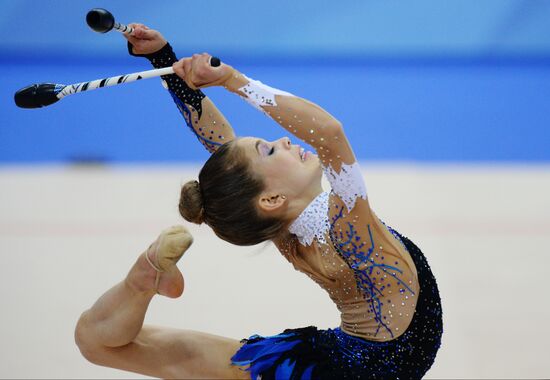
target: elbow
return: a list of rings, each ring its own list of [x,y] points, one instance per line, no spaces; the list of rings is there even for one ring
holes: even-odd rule
[[[322,129],[326,142],[330,144],[332,140],[340,138],[344,136],[344,129],[342,123],[336,119],[331,119],[324,124]]]
[[[333,118],[334,119],[329,120],[326,125],[326,129],[331,132],[331,134],[343,133],[343,127],[342,123],[338,120]]]
[[[87,318],[87,312],[84,312],[79,319],[75,328],[74,336],[75,342],[79,350],[84,358],[90,362],[94,364],[100,364],[101,352],[101,345],[97,344],[93,338],[93,334],[90,329],[88,325]]]

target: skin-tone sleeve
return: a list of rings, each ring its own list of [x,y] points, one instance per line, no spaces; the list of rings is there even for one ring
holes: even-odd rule
[[[258,81],[252,80],[244,75],[235,71],[233,75],[225,82],[225,87],[230,91],[239,95],[250,104],[264,112],[285,129],[315,149],[323,166],[332,168],[339,171],[343,163],[350,164],[356,161],[354,154],[340,122],[321,107],[309,101],[280,90],[269,87]]]
[[[230,91],[237,94],[253,106],[264,112],[285,129],[314,148],[332,188],[329,199],[330,241],[334,248],[355,272],[357,284],[365,295],[372,316],[378,324],[378,333],[384,336],[400,335],[390,324],[392,305],[398,304],[406,309],[414,310],[418,285],[414,264],[403,245],[390,228],[386,227],[382,221],[376,217],[370,206],[363,176],[351,146],[340,122],[316,104],[286,92],[267,86],[260,82],[252,80],[235,71],[225,83],[225,87]]]
[[[170,94],[179,111],[182,115],[187,126],[205,148],[212,153],[221,145],[234,139],[235,134],[230,124],[210,99],[199,89],[194,89],[188,86],[185,81],[176,75],[162,75],[163,84]],[[171,66],[178,61],[172,47],[167,43],[163,48],[154,53],[146,55],[140,55],[148,59],[155,68],[159,68]],[[137,55],[132,53],[131,45],[129,45],[130,54]]]

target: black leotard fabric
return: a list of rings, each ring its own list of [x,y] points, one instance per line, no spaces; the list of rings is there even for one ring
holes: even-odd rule
[[[202,112],[201,102],[205,95],[201,90],[193,90],[180,78],[176,74],[174,74],[160,76],[166,83],[171,94],[184,103],[192,107],[197,111],[199,119],[200,119]],[[128,42],[128,50],[131,55],[146,58],[150,61],[154,68],[162,68],[172,66],[173,63],[177,62],[177,58],[170,44],[168,43],[161,49],[154,53],[145,55],[135,54],[132,51],[132,45]]]
[[[393,340],[382,342],[370,341],[347,334],[339,328],[324,330],[320,330],[313,326],[302,328],[285,330],[282,334],[266,337],[255,335],[242,341],[245,343],[232,359],[233,364],[243,366],[250,373],[252,380],[261,375],[261,380],[272,379],[421,379],[432,365],[440,346],[443,329],[441,302],[437,285],[426,259],[420,249],[409,239],[393,231],[403,242],[416,266],[420,287],[420,292],[413,319],[405,333]]]

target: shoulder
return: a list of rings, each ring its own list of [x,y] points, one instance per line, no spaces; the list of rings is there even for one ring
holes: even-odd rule
[[[297,256],[299,247],[299,243],[297,238],[289,233],[282,236],[276,238],[272,240],[276,247],[279,251],[287,260],[292,262],[295,257]]]

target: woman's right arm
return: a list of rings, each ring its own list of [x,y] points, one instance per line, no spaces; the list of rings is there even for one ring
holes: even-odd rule
[[[161,78],[187,125],[206,149],[212,154],[220,146],[236,137],[230,124],[210,99],[200,90],[189,87],[184,80],[176,75],[165,75]],[[160,33],[141,24],[129,24],[134,28],[134,32],[129,36],[125,35],[128,41],[128,48],[131,55],[144,57],[148,59],[155,68],[160,68],[172,66],[177,71],[182,69],[183,62],[177,60],[175,53]]]

